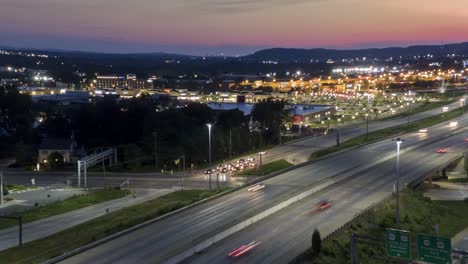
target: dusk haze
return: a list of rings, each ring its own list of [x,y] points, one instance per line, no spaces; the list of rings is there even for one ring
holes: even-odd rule
[[[133,1],[119,0],[2,0],[0,11],[0,45],[4,46],[127,53],[140,52],[162,52],[204,55],[244,55],[263,48],[274,47],[309,48],[321,47],[326,48],[357,48],[413,45],[418,44],[443,44],[468,40],[468,2],[464,0],[441,1],[437,0],[398,0],[386,1],[364,0],[295,0],[287,1],[269,0],[137,0]]]

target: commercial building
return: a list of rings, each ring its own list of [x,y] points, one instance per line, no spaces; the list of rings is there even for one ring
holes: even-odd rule
[[[96,80],[94,84],[96,89],[124,89],[128,90],[141,89],[147,89],[152,88],[152,84],[144,80],[140,80],[136,78],[136,75],[132,74],[127,74],[127,76],[107,75],[98,75]]]

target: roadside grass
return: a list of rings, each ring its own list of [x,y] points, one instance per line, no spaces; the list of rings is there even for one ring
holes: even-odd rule
[[[127,190],[102,189],[100,190],[91,190],[86,194],[80,195],[76,195],[67,199],[44,206],[36,207],[26,211],[12,215],[13,216],[22,216],[23,223],[26,223],[61,214],[75,210],[89,206],[103,202],[123,197],[131,193]],[[0,229],[11,227],[17,225],[17,220],[0,219]]]
[[[0,263],[40,263],[67,252],[120,231],[165,214],[193,203],[212,196],[226,190],[226,188],[214,191],[190,190],[177,191],[143,203],[118,210],[84,223],[60,232],[45,238],[29,242],[20,247],[11,248],[0,252]]]
[[[452,103],[458,100],[460,98],[456,97],[458,98],[452,98],[440,101],[434,102],[427,102],[419,106],[414,108],[409,111],[406,111],[397,116],[402,117],[404,117],[426,111],[430,110],[447,105]]]
[[[262,165],[263,175],[267,175],[280,170],[293,166],[293,164],[292,164],[287,161],[283,159],[279,160],[278,160],[268,163]],[[262,175],[261,171],[260,171],[256,168],[250,168],[252,169],[248,169],[241,173],[243,175],[257,176]]]
[[[28,186],[13,184],[7,184],[6,187],[7,187],[9,191],[22,191],[30,189],[35,189],[38,187],[34,186]]]
[[[459,183],[468,183],[468,177],[461,177],[459,178],[450,178],[449,177],[448,182]]]
[[[396,228],[395,221],[396,198],[394,195],[392,198],[383,202],[373,209],[369,210],[337,232],[322,241],[322,249],[319,255],[314,256],[310,249],[299,256],[294,263],[339,263],[350,263],[350,241],[352,233],[373,238],[379,242],[373,242],[369,243],[359,242],[357,247],[358,251],[358,258],[360,263],[401,263],[401,260],[391,259],[385,259],[386,254],[385,247],[385,228]],[[444,237],[451,238],[468,226],[468,218],[465,216],[468,209],[468,201],[431,201],[430,199],[423,197],[422,192],[413,190],[406,190],[401,192],[400,201],[400,219],[401,229],[410,231],[414,246],[417,234],[424,234],[435,235],[434,225],[439,224],[439,236]],[[417,256],[416,250],[412,250],[412,256],[415,260]]]
[[[464,110],[460,109],[456,109],[449,112],[444,113],[434,116],[415,121],[409,123],[383,129],[377,131],[369,132],[367,137],[365,134],[350,139],[346,141],[341,143],[340,146],[335,146],[319,150],[311,154],[310,159],[313,159],[325,156],[332,153],[340,151],[344,149],[359,145],[366,143],[375,141],[387,138],[391,136],[397,135],[403,133],[413,132],[423,128],[425,128],[444,122],[462,115]]]

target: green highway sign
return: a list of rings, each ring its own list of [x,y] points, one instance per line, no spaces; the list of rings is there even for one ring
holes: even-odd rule
[[[407,231],[392,229],[386,229],[386,246],[387,256],[391,257],[395,257],[403,259],[411,259],[411,244],[410,233]]]
[[[452,264],[451,255],[451,240],[447,238],[437,237],[426,235],[417,235],[418,260],[423,261],[428,263],[439,264]]]

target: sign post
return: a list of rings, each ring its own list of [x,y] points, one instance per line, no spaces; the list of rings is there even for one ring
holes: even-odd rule
[[[447,238],[438,237],[426,235],[417,235],[418,260],[430,263],[437,264],[452,264],[451,255],[451,240]]]
[[[411,259],[411,245],[410,232],[406,231],[394,229],[386,229],[386,249],[388,257],[394,257],[402,259],[407,259],[407,260]]]

